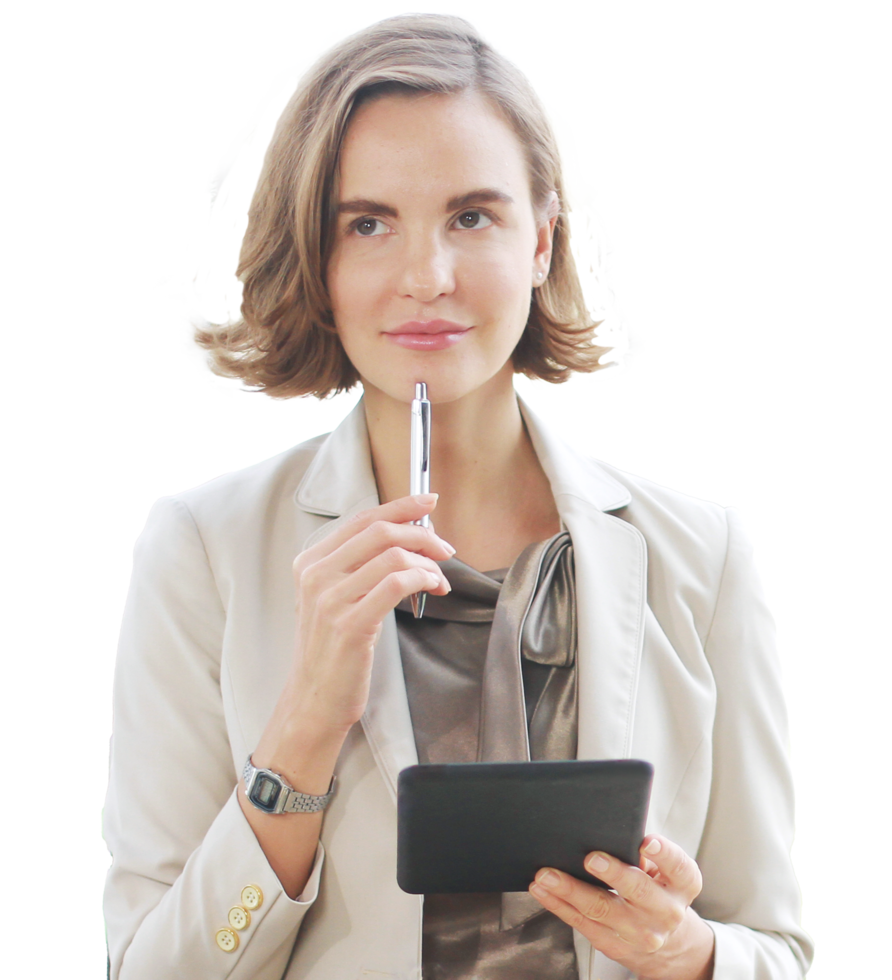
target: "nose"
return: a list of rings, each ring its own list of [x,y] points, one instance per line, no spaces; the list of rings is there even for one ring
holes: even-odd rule
[[[398,288],[402,296],[424,303],[430,303],[442,296],[452,293],[455,288],[455,271],[453,257],[447,245],[432,235],[407,242],[401,268]]]

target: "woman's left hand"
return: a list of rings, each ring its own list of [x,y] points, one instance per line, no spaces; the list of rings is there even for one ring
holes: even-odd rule
[[[581,933],[599,951],[629,969],[641,980],[710,980],[713,969],[714,935],[711,929],[689,906],[701,891],[702,880],[697,863],[678,846],[660,836],[650,835],[641,843],[641,867],[636,868],[601,852],[588,854],[585,864],[587,870],[610,887],[611,891],[586,883],[554,869],[541,869],[530,889],[531,894],[545,907]]]

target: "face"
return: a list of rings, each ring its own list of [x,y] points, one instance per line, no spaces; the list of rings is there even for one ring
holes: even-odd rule
[[[387,96],[360,107],[350,125],[342,147],[339,177],[338,224],[326,276],[338,335],[365,388],[406,403],[413,397],[415,381],[426,381],[432,402],[451,402],[481,388],[510,388],[513,373],[510,358],[527,321],[533,288],[547,276],[554,217],[538,216],[531,201],[528,168],[520,145],[508,123],[477,93]]]

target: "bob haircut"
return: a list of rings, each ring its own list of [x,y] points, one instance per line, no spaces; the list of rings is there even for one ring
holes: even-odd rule
[[[237,274],[243,285],[242,320],[230,325],[200,325],[195,340],[210,352],[211,368],[218,374],[242,379],[249,387],[280,398],[312,394],[320,398],[352,388],[360,378],[346,355],[335,330],[325,275],[335,229],[340,148],[355,109],[366,101],[392,94],[480,92],[508,120],[528,160],[532,202],[544,217],[553,191],[563,206],[563,191],[558,148],[543,109],[525,76],[484,42],[469,23],[457,17],[421,14],[392,17],[351,36],[322,58],[304,78],[282,114],[269,147],[250,209]],[[565,214],[559,212],[554,231],[551,270],[543,285],[531,290],[531,307],[526,327],[512,355],[515,373],[562,383],[573,373],[600,369],[599,357],[609,349],[592,342],[597,325],[588,314],[571,252]]]

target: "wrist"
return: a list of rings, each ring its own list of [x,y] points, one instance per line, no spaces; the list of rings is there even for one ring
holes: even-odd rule
[[[639,973],[640,980],[713,980],[715,936],[710,926],[692,908],[687,907],[683,922],[663,948],[656,954],[652,963],[653,970],[644,970]]]
[[[692,943],[692,950],[694,954],[693,971],[691,975],[691,980],[712,980],[714,969],[715,947],[715,935],[711,927],[690,906],[686,911],[686,915],[690,921],[692,930],[695,937]]]
[[[315,795],[324,795],[328,790],[338,757],[349,729],[322,725],[310,717],[303,716],[300,711],[290,712],[282,718],[277,710],[251,755],[254,766],[260,769],[268,769],[280,775],[300,792]]]

